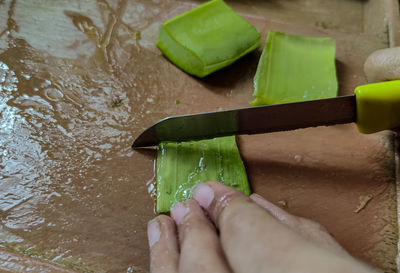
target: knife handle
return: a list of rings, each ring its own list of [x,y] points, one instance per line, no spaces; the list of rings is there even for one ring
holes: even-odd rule
[[[390,81],[370,84],[359,86],[355,89],[356,105],[356,122],[358,130],[362,133],[367,134],[373,133],[384,130],[400,127],[400,80],[393,80],[395,81]]]

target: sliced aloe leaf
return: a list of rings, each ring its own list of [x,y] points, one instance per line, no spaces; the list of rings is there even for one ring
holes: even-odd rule
[[[170,61],[188,73],[199,77],[203,77],[234,62],[236,60],[260,46],[260,35],[256,29],[221,0],[212,0],[163,23],[160,32],[156,45]]]
[[[260,105],[285,103],[333,97],[337,96],[337,90],[338,86],[337,82],[335,64],[335,43],[332,38],[320,37],[294,36],[273,31],[269,31],[265,47],[262,53],[254,80],[254,100],[250,103],[253,105]]]
[[[156,209],[157,213],[161,213],[168,212],[175,203],[191,197],[193,186],[199,183],[211,180],[221,182],[238,190],[248,195],[250,194],[250,189],[245,168],[239,153],[234,136],[230,136],[206,140],[187,142],[163,142],[158,146],[157,163],[157,198]]]

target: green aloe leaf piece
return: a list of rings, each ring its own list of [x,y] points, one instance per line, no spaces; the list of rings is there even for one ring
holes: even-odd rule
[[[211,180],[221,182],[238,190],[248,195],[250,194],[250,189],[245,168],[240,155],[234,136],[229,136],[205,140],[186,142],[163,142],[159,144],[157,158],[157,184],[156,188],[157,194],[156,213],[164,213],[169,211],[175,202],[191,198],[192,190],[193,186],[199,183]]]
[[[262,53],[254,80],[254,100],[250,103],[253,105],[260,105],[284,103],[318,99],[333,97],[337,96],[337,90],[338,86],[337,82],[335,64],[335,43],[332,38],[322,37],[295,36],[273,31],[269,31],[265,47]]]
[[[156,45],[170,61],[180,68],[188,73],[199,77],[203,77],[234,62],[241,57],[259,47],[260,45],[260,35],[255,28],[221,0],[212,0],[165,22],[162,25]]]

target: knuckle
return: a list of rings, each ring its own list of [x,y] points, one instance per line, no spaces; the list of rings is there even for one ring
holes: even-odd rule
[[[199,206],[196,201],[192,200],[187,200],[182,203],[188,209],[185,215],[182,219],[179,224],[180,233],[182,233],[182,236],[185,237],[190,233],[200,233],[204,230],[206,231],[214,228],[212,224],[205,215],[201,208]]]
[[[170,217],[166,215],[160,215],[154,218],[159,224],[159,226],[161,230],[161,232],[175,231],[176,227],[174,220]]]
[[[160,222],[169,222],[173,221],[172,218],[166,215],[160,215],[155,218]]]
[[[241,198],[242,199],[237,199],[230,201],[229,205],[225,206],[221,212],[219,220],[219,225],[222,230],[228,228],[230,229],[242,226],[242,225],[249,226],[247,219],[245,221],[244,219],[248,214],[249,211],[251,211],[253,203],[247,199]]]
[[[223,214],[228,214],[224,212],[226,211],[230,211],[229,214],[232,213],[236,213],[238,209],[239,211],[240,209],[240,205],[237,209],[236,207],[237,207],[235,203],[242,203],[243,200],[250,200],[246,197],[240,193],[239,195],[236,191],[232,191],[224,194],[215,199],[212,205],[212,212],[214,215],[218,223],[223,217]]]

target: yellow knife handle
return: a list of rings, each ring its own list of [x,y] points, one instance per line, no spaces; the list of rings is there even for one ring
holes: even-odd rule
[[[356,103],[356,122],[358,129],[361,133],[368,134],[384,130],[400,127],[400,80],[396,80],[394,81],[390,81],[370,84],[359,86],[355,89]]]

